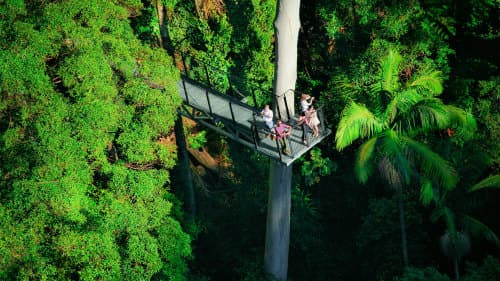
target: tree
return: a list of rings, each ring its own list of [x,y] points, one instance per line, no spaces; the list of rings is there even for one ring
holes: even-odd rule
[[[368,87],[369,99],[372,103],[371,110],[367,107],[353,101],[343,110],[336,134],[336,147],[340,151],[358,140],[365,140],[358,150],[355,170],[358,178],[363,184],[367,181],[376,166],[381,176],[399,195],[399,204],[403,260],[407,268],[409,264],[407,247],[402,193],[404,186],[409,186],[412,173],[422,174],[427,176],[449,190],[456,185],[456,176],[454,170],[445,160],[435,153],[424,144],[415,139],[419,133],[448,128],[452,126],[467,125],[474,127],[473,119],[460,109],[444,104],[436,97],[443,92],[441,77],[439,72],[431,69],[422,69],[417,73],[413,73],[405,84],[400,82],[399,69],[402,58],[400,54],[393,50],[389,50],[388,56],[380,61],[380,66],[377,81]],[[471,132],[463,131],[464,135]]]
[[[292,169],[292,165],[287,166],[280,162],[276,161],[272,161],[270,168],[268,207],[264,261],[265,270],[278,280],[287,280],[289,243],[291,194]],[[299,12],[300,6],[300,0],[278,0],[277,16],[275,22],[276,44],[276,66],[275,71],[274,94],[275,103],[280,111],[279,115],[286,120],[288,119],[287,112],[285,105],[285,98],[289,107],[288,111],[293,117],[294,113],[294,98],[293,91],[295,87],[296,78],[298,33],[300,26]]]
[[[433,187],[430,181],[424,180],[421,196],[424,205],[429,205],[432,201],[436,207],[432,214],[431,218],[433,222],[442,219],[446,226],[445,232],[440,238],[441,249],[444,254],[452,260],[456,280],[460,280],[460,273],[459,266],[461,258],[467,254],[471,246],[469,234],[479,237],[483,237],[493,243],[500,248],[500,240],[496,234],[485,224],[479,220],[469,215],[470,210],[464,210],[464,204],[459,204],[462,210],[458,211],[450,206],[450,191],[441,191],[437,188]],[[500,187],[500,175],[493,175],[482,180],[468,189],[469,193],[481,190],[487,188],[496,188]],[[456,192],[457,188],[452,191]]]
[[[140,13],[142,1],[111,2],[105,1],[82,2],[78,1],[8,1],[0,3],[0,62],[0,143],[0,214],[2,218],[0,234],[0,278],[8,280],[120,280],[159,279],[186,280],[187,260],[191,256],[190,238],[183,230],[173,211],[176,201],[169,192],[170,170],[175,162],[174,145],[163,144],[158,140],[172,131],[176,107],[182,102],[176,90],[178,75],[170,58],[161,50],[144,45],[135,37],[128,18]]]
[[[434,268],[433,267],[419,268],[415,268],[409,267],[404,273],[401,277],[397,277],[392,280],[395,281],[450,281],[450,280],[446,275],[442,274]]]
[[[177,193],[184,194],[186,210],[192,220],[196,214],[196,202],[194,192],[193,180],[186,143],[186,138],[183,125],[183,119],[181,114],[177,114],[174,126],[175,138],[177,147],[178,159],[175,169],[175,173],[178,177],[178,181],[179,185],[182,185],[182,191]],[[165,20],[165,8],[162,0],[155,0],[151,3],[156,11],[156,16],[152,16],[150,21],[154,21],[157,20],[159,28],[159,34],[157,34],[158,42],[159,46],[165,49],[171,57],[176,55],[171,44],[171,39],[168,34],[167,23]]]

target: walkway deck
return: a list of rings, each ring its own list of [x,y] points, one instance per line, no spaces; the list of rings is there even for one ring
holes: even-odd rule
[[[297,120],[294,118],[287,123],[293,127],[292,135],[289,138],[291,150],[291,154],[287,155],[281,153],[277,146],[277,142],[270,138],[266,138],[265,125],[261,117],[258,115],[259,111],[241,101],[229,96],[216,91],[198,82],[184,76],[178,83],[179,92],[184,102],[184,115],[236,141],[285,164],[289,165],[329,135],[332,131],[326,128],[320,129],[320,136],[313,139],[311,129],[308,133],[309,146],[302,144],[302,131],[297,125]]]

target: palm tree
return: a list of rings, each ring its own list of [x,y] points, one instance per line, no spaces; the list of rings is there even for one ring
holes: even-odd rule
[[[486,225],[479,220],[467,214],[467,210],[463,210],[460,213],[451,209],[448,204],[448,200],[450,191],[443,191],[434,188],[432,182],[428,180],[423,180],[421,198],[424,205],[428,205],[433,201],[435,208],[431,216],[431,220],[435,222],[439,219],[443,220],[446,226],[446,231],[441,237],[440,241],[442,253],[450,258],[453,262],[455,276],[455,280],[460,280],[459,269],[459,264],[462,257],[466,255],[470,248],[470,241],[469,234],[478,237],[482,237],[500,247],[500,240],[496,234]],[[468,192],[475,192],[487,188],[500,188],[500,175],[493,175],[482,180],[468,189]],[[463,209],[464,204],[460,204]]]
[[[351,100],[343,111],[336,133],[336,146],[339,151],[357,141],[364,142],[359,146],[355,167],[355,171],[359,181],[365,184],[377,166],[380,176],[387,181],[389,185],[397,191],[399,198],[400,219],[403,257],[405,266],[409,267],[404,215],[402,190],[404,186],[409,186],[412,175],[425,175],[445,188],[450,189],[456,185],[457,177],[454,169],[446,161],[424,144],[415,139],[416,135],[435,130],[443,130],[450,127],[466,125],[473,129],[475,125],[474,120],[467,113],[460,109],[452,106],[443,104],[441,100],[436,97],[442,93],[443,89],[440,72],[432,69],[423,69],[410,75],[406,82],[401,81],[399,77],[399,69],[402,59],[401,54],[391,49],[386,58],[382,59],[380,63],[377,81],[366,88],[371,100],[371,108]],[[473,130],[459,130],[462,134],[471,133]]]

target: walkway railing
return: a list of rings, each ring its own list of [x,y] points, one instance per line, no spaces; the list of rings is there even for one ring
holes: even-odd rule
[[[260,116],[261,106],[257,102],[254,87],[248,87],[251,95],[246,95],[235,86],[234,80],[235,76],[192,58],[187,58],[181,54],[182,72],[182,87],[184,91],[186,104],[196,109],[201,110],[201,103],[206,102],[207,107],[203,105],[203,110],[215,120],[221,120],[226,121],[225,125],[231,125],[236,130],[245,130],[250,134],[229,132],[205,121],[202,123],[238,141],[263,153],[267,151],[260,149],[263,139],[260,134],[273,134],[264,126]],[[301,131],[303,129],[298,126],[298,120],[297,116],[292,116],[288,101],[284,96],[290,92],[294,92],[294,97],[297,96],[295,90],[289,89],[284,93],[276,97],[272,97],[272,91],[269,96],[277,99],[276,107],[278,119],[282,118],[280,104],[284,105],[289,125],[295,130]],[[288,140],[291,155],[288,157],[295,158],[295,152],[300,152],[302,147],[297,146],[303,145],[302,140],[298,135],[292,135]],[[323,108],[319,106],[316,110],[319,121],[319,131],[321,135],[326,133],[326,124],[323,113]],[[280,161],[283,161],[283,154],[281,145],[277,139],[273,142]],[[219,83],[214,83],[214,78],[221,79],[221,77],[227,80],[228,88],[218,87]],[[307,144],[311,144],[310,136],[312,132],[308,127],[306,137]],[[246,102],[246,97],[251,97],[253,101],[253,107]],[[200,91],[204,91],[204,97],[205,101],[200,101]],[[296,108],[300,108],[298,100],[294,100]],[[283,103],[279,103],[279,99],[283,99]],[[258,91],[264,91],[260,87]],[[217,74],[217,78],[212,74]],[[266,141],[266,145],[271,144]]]
[[[262,105],[257,102],[256,91],[264,93],[270,91],[255,85],[245,87],[249,89],[250,94],[243,94],[249,90],[245,89],[241,89],[236,85],[249,84],[244,79],[228,72],[218,69],[218,68],[207,63],[181,53],[180,55],[182,63],[182,74],[186,77],[200,82],[219,92],[244,101],[248,98],[252,98],[253,107],[258,110]]]

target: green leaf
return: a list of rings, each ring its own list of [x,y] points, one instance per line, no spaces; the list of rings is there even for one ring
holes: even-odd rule
[[[418,164],[424,175],[436,181],[440,185],[449,190],[453,189],[458,181],[458,177],[454,168],[444,159],[425,145],[414,140],[408,137],[403,136],[401,137],[407,147],[407,152],[410,158],[416,159]]]
[[[463,219],[464,219],[465,226],[468,231],[473,235],[480,237],[482,236],[483,237],[487,240],[493,243],[498,247],[500,247],[500,240],[497,235],[493,232],[493,230],[486,225],[480,221],[474,218],[467,215],[465,215]]]
[[[500,188],[500,175],[494,175],[484,179],[470,188],[467,192],[471,192],[479,190],[486,188]]]
[[[407,116],[408,124],[409,127],[415,129],[420,129],[424,131],[432,130],[437,129],[444,129],[450,126],[450,116],[445,105],[439,99],[433,98],[427,98],[421,100],[416,104],[412,107]]]
[[[401,184],[410,184],[410,174],[412,169],[409,161],[406,157],[404,149],[403,144],[400,137],[396,131],[392,130],[388,130],[384,132],[384,136],[382,139],[382,149],[383,153],[390,163],[397,175]]]
[[[476,120],[472,115],[464,110],[454,106],[446,105],[445,108],[448,114],[450,122],[449,127],[457,128],[457,135],[468,139],[472,138],[477,128]]]
[[[416,91],[412,89],[407,89],[397,93],[389,103],[385,111],[385,118],[386,122],[391,123],[391,125],[398,115],[398,111],[401,114],[405,114],[415,105],[422,100],[422,96]]]
[[[402,56],[396,51],[391,49],[388,55],[385,59],[380,62],[380,67],[381,71],[380,74],[381,86],[382,90],[389,92],[392,96],[399,88],[399,84],[398,69],[399,65],[402,60]]]
[[[411,77],[413,79],[408,82],[408,87],[414,89],[423,96],[436,96],[442,94],[443,88],[442,75],[440,71],[432,70],[424,70]]]
[[[421,185],[420,196],[421,202],[425,205],[423,206],[428,206],[435,196],[432,185],[431,181],[427,180],[424,180],[422,186]]]
[[[340,151],[351,144],[358,139],[371,137],[382,131],[383,125],[365,106],[352,102],[343,110],[342,115],[336,134],[336,148]]]
[[[357,156],[357,160],[355,164],[355,170],[357,175],[360,182],[365,183],[370,175],[373,168],[370,164],[372,157],[373,159],[374,149],[378,139],[379,138],[375,137],[362,144],[358,150]]]

